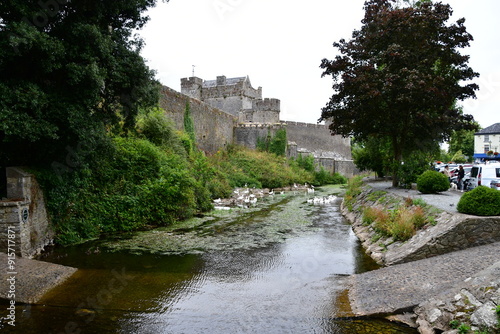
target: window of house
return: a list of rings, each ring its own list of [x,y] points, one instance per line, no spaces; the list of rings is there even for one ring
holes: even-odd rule
[[[484,153],[486,153],[491,150],[490,149],[489,143],[488,145],[484,145]]]
[[[490,141],[489,136],[490,135],[484,135],[484,142],[489,142]]]

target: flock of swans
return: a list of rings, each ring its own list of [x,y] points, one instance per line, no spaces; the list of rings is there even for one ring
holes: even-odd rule
[[[267,196],[272,197],[276,195],[284,196],[285,190],[284,189],[276,190],[249,188],[245,183],[245,187],[241,188],[236,188],[233,192],[231,198],[223,199],[219,198],[214,200],[215,209],[224,210],[230,210],[230,208],[235,206],[242,207],[255,206],[259,199]],[[302,186],[295,184],[288,189],[286,189],[296,194],[301,191],[305,191],[308,196],[307,203],[315,205],[328,204],[333,202],[338,198],[334,195],[309,197],[315,193],[315,187],[306,183]]]

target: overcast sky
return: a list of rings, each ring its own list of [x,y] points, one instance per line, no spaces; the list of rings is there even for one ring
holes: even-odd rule
[[[194,75],[205,80],[214,80],[216,76],[237,77],[248,75],[254,88],[261,86],[265,97],[281,99],[281,120],[316,123],[321,113],[321,109],[328,101],[333,92],[331,88],[331,77],[321,78],[320,62],[324,58],[333,59],[338,52],[331,44],[343,38],[350,40],[353,30],[361,28],[364,0],[312,0],[308,1],[288,0],[171,0],[167,4],[159,1],[157,6],[148,12],[151,20],[140,32],[146,43],[142,53],[151,69],[157,70],[157,78],[165,85],[180,92],[180,78],[192,76],[192,65],[195,65]],[[482,76],[474,81],[479,84],[478,99],[463,102],[465,113],[472,114],[483,128],[500,122],[500,32],[500,0],[443,0],[454,9],[453,21],[465,16],[467,31],[475,37],[470,47],[461,51],[471,56],[469,65]]]

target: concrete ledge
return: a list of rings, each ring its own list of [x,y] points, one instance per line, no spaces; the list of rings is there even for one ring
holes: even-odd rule
[[[489,245],[474,247],[469,249],[437,256],[427,259],[392,266],[365,273],[349,276],[349,298],[353,313],[358,316],[388,315],[412,310],[416,306],[436,296],[451,290],[468,278],[498,262],[500,251],[500,241]]]
[[[404,242],[396,242],[389,237],[375,238],[376,233],[372,225],[364,225],[363,220],[363,207],[378,206],[378,202],[372,199],[371,194],[378,189],[366,185],[362,192],[357,198],[351,212],[342,204],[342,213],[351,224],[354,231],[360,240],[367,254],[380,264],[385,265],[394,265],[423,259],[438,255],[496,242],[500,242],[500,216],[487,217],[472,216],[453,212],[442,211],[437,217],[435,226],[426,225],[424,229],[420,230],[410,239]],[[398,189],[385,189],[384,197],[394,199],[389,201],[392,206],[383,207],[387,210],[391,209],[404,202],[404,197],[413,197],[411,192],[400,193]],[[440,200],[441,196],[433,196],[417,195],[431,205],[435,206],[435,202]],[[458,202],[460,196],[454,196],[453,200]],[[444,199],[451,200],[442,195]]]
[[[9,267],[9,259],[6,253],[0,253],[0,299],[9,300],[13,299],[9,295],[14,294],[16,303],[37,303],[45,293],[63,282],[76,272],[76,268],[69,267],[45,262],[17,257],[13,259],[13,267]],[[13,282],[15,277],[15,285],[11,286]]]

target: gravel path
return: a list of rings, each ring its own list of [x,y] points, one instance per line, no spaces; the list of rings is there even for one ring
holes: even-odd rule
[[[394,193],[404,197],[420,198],[427,203],[445,211],[452,213],[458,213],[456,206],[458,202],[463,194],[462,192],[455,190],[450,190],[437,194],[423,194],[417,190],[412,189],[408,189],[394,188],[391,181],[378,181],[372,178],[366,178],[365,181],[376,190],[382,190]]]

